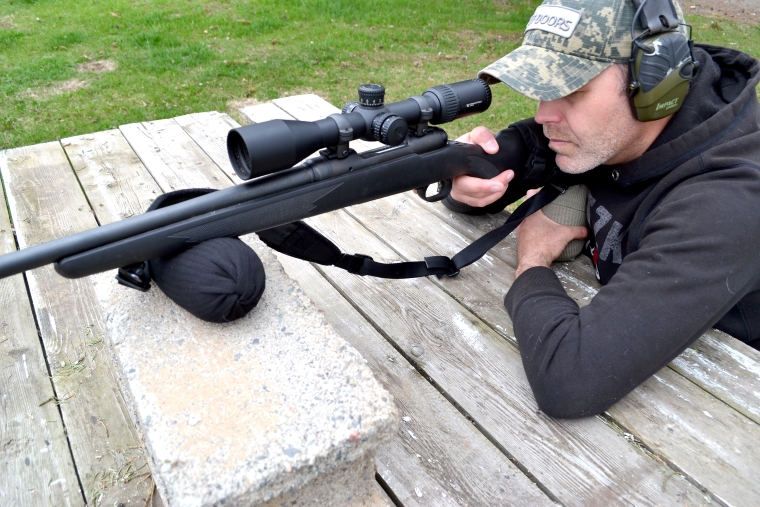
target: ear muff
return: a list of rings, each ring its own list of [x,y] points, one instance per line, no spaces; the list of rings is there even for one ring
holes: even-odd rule
[[[636,11],[631,24],[632,49],[629,61],[629,94],[633,111],[637,119],[643,122],[657,120],[674,114],[680,109],[686,96],[690,81],[698,69],[698,64],[693,57],[691,35],[687,38],[679,29],[679,22],[676,10],[671,0],[632,0]],[[635,27],[637,19],[645,29],[639,36],[635,36]]]
[[[636,117],[642,122],[657,120],[676,113],[682,105],[688,89],[689,83],[696,70],[696,63],[693,59],[689,40],[680,32],[672,30],[643,40],[636,40],[633,45],[630,66],[631,83],[629,89]]]

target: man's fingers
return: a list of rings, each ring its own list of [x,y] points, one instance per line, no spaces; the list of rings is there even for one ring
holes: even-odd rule
[[[585,226],[572,226],[562,225],[556,222],[544,214],[542,209],[535,213],[536,217],[530,216],[526,217],[525,222],[531,221],[534,225],[537,221],[542,219],[551,221],[549,222],[557,227],[557,231],[561,231],[561,236],[565,242],[569,242],[576,239],[585,239],[588,235],[588,228]],[[535,195],[539,190],[530,190],[525,194],[530,197],[532,191]],[[556,234],[557,237],[560,237],[560,234]]]
[[[501,192],[505,191],[508,185],[514,178],[515,174],[513,170],[507,170],[500,173],[496,176],[488,181],[494,182],[498,182],[502,184]]]
[[[490,130],[483,126],[479,126],[472,130],[469,135],[472,142],[478,145],[487,152],[485,153],[494,154],[498,151],[499,147],[494,135]]]
[[[572,226],[571,229],[572,229],[573,239],[585,239],[588,235],[588,228],[584,226]]]
[[[483,126],[479,126],[457,139],[457,141],[470,144],[475,144],[481,147],[489,154],[494,154],[498,151],[499,147],[494,135],[490,130]]]
[[[572,240],[587,238],[588,232],[587,227],[579,226],[567,226],[558,224],[547,217],[541,210],[525,218],[516,230],[518,261],[518,266],[516,270],[516,277],[531,267],[540,266],[549,267],[554,260],[559,258],[565,248]]]
[[[451,193],[451,198],[474,207],[481,207],[489,205],[499,199],[505,192],[509,183],[515,176],[513,170],[507,170],[488,180],[467,176],[454,177]],[[490,130],[480,125],[456,140],[460,142],[478,145],[488,154],[498,153],[499,147],[494,135]]]
[[[510,181],[514,178],[514,172],[511,170],[507,170],[488,180],[470,176],[461,176],[454,179],[454,183],[451,192],[451,197],[456,200],[472,206],[480,207],[485,206],[494,202],[502,196],[506,190]]]
[[[500,173],[492,179],[484,179],[471,176],[463,176],[456,178],[458,184],[461,184],[460,190],[462,193],[483,195],[496,192],[503,194],[509,183],[514,178],[515,174],[513,170],[507,170]]]

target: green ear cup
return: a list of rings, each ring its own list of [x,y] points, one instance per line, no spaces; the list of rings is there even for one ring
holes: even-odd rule
[[[650,53],[635,45],[632,69],[633,103],[637,118],[641,121],[653,121],[673,114],[679,110],[685,97],[694,69],[689,43],[685,36],[679,32],[669,32],[643,40],[643,45],[652,49]]]

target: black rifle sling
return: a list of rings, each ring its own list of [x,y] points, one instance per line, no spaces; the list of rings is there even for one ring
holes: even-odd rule
[[[441,256],[426,257],[423,261],[417,261],[394,263],[380,263],[365,255],[344,253],[328,239],[302,221],[295,222],[257,233],[261,240],[271,248],[284,254],[300,259],[324,265],[339,267],[353,274],[373,276],[381,278],[402,279],[435,275],[439,277],[457,275],[462,268],[471,264],[479,259],[489,250],[509,235],[525,218],[554,200],[565,190],[548,183],[537,194],[523,202],[510,216],[503,225],[487,233],[463,249],[452,258]]]

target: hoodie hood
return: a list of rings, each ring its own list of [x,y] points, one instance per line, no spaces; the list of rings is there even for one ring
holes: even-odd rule
[[[617,167],[619,175],[618,185],[626,187],[659,177],[699,155],[718,143],[758,128],[758,111],[755,88],[760,80],[760,62],[746,54],[727,48],[697,44],[694,49],[694,56],[701,65],[681,109],[676,113],[658,138],[644,155],[632,161]]]

